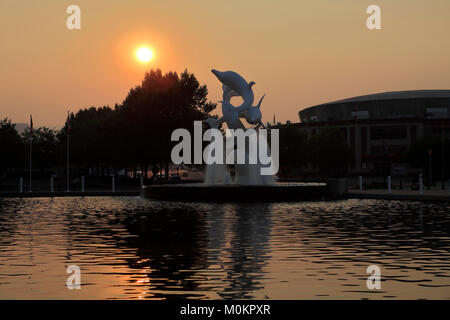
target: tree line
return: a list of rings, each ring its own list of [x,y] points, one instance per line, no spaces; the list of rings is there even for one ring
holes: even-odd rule
[[[0,169],[2,178],[12,172],[28,170],[30,140],[32,145],[33,170],[43,172],[58,166],[64,166],[66,162],[67,136],[69,134],[70,152],[70,163],[82,174],[87,174],[90,169],[105,174],[110,170],[131,169],[136,172],[139,168],[146,173],[148,168],[157,164],[169,164],[172,145],[171,138],[172,131],[178,128],[193,130],[193,122],[197,120],[202,121],[211,116],[210,113],[216,108],[216,104],[207,100],[208,91],[206,85],[201,85],[194,75],[186,70],[179,75],[175,72],[162,73],[158,68],[146,73],[141,84],[131,89],[123,102],[112,107],[107,106],[86,108],[70,114],[62,130],[53,130],[46,127],[35,128],[32,133],[29,126],[21,136],[9,118],[0,121],[0,148],[2,152],[0,159]]]

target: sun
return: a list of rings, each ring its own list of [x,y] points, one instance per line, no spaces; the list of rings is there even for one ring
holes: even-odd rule
[[[143,63],[148,63],[153,57],[153,53],[151,49],[147,47],[140,47],[136,52],[136,56],[139,61]]]

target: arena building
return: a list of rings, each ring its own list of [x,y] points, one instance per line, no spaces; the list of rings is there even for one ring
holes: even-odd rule
[[[419,90],[413,91],[387,92],[356,97],[327,103],[306,108],[299,112],[300,123],[295,124],[306,131],[308,135],[314,135],[321,127],[333,125],[342,129],[354,156],[348,168],[350,173],[369,173],[379,175],[400,175],[407,174],[409,169],[404,160],[410,146],[420,139],[436,137],[446,138],[446,131],[450,131],[450,90]]]

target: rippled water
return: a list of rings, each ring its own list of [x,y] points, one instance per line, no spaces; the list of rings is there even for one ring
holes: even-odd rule
[[[272,204],[213,204],[156,202],[133,197],[118,198],[80,198],[6,199],[0,200],[0,298],[5,299],[92,299],[149,299],[182,298],[220,299],[241,298],[274,299],[328,299],[431,298],[450,299],[450,207],[446,205],[396,201],[358,200]],[[381,267],[381,290],[368,290],[366,284],[366,268],[373,263]],[[68,290],[66,269],[71,264],[81,268],[81,290]]]

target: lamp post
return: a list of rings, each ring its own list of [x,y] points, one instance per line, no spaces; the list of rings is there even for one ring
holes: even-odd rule
[[[419,174],[419,192],[422,196],[423,192],[423,183],[422,174]]]
[[[361,167],[359,155],[360,151],[359,142],[358,121],[358,110],[357,105],[354,110],[355,116],[355,150],[356,152],[354,156],[355,156],[355,162],[356,168],[359,172],[361,170],[360,165]]]
[[[432,149],[428,150],[429,160],[429,178],[428,185],[427,189],[429,190],[432,183],[432,150],[430,150]]]
[[[441,161],[441,170],[442,190],[445,190],[445,127],[443,123],[442,128],[442,143],[441,154],[442,152]]]

